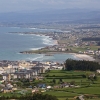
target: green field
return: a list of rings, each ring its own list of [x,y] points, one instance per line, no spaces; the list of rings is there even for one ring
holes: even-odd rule
[[[83,46],[81,47],[72,47],[72,50],[75,52],[83,51],[81,52],[88,50],[96,50],[97,51],[99,47],[100,49],[100,46]]]
[[[100,77],[98,74],[97,78],[98,79],[93,81],[93,82],[89,80],[88,80],[87,76],[85,79],[83,76],[83,75],[87,75],[86,76],[90,74],[94,73],[96,72],[78,71],[66,71],[56,70],[52,70],[54,71],[49,71],[51,72],[47,73],[43,75],[47,78],[45,78],[45,82],[47,82],[47,84],[50,84],[54,78],[56,81],[57,82],[53,85],[58,85],[59,83],[59,81],[60,77],[63,81],[64,82],[70,82],[74,81],[75,83],[75,85],[81,86],[77,88],[75,87],[69,88],[71,87],[66,88],[54,89],[50,91],[45,92],[44,94],[49,94],[57,96],[59,99],[60,100],[66,100],[66,98],[72,99],[73,98],[82,94],[84,94],[85,96],[85,94],[89,95],[89,98],[85,100],[96,100],[96,99],[91,99],[93,98],[93,96],[99,97],[100,95],[100,87],[99,89],[100,85]],[[98,100],[100,99],[100,98],[98,99],[98,97],[97,100]]]

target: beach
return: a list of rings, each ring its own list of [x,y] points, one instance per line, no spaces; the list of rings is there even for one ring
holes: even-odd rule
[[[92,56],[84,54],[79,54],[73,53],[75,57],[80,59],[83,60],[90,61],[94,61],[95,60]]]

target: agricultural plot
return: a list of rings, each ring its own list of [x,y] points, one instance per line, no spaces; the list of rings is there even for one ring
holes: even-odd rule
[[[86,100],[90,99],[88,100],[94,100],[93,97],[97,97],[97,100],[98,100],[98,98],[100,95],[100,79],[99,75],[97,75],[97,79],[95,80],[89,80],[88,77],[90,75],[95,73],[96,72],[82,71],[64,71],[58,70],[54,70],[52,71],[51,71],[47,73],[43,76],[47,77],[45,78],[45,82],[47,82],[47,84],[50,84],[51,82],[53,86],[58,85],[61,83],[58,81],[62,80],[62,82],[66,83],[70,83],[74,85],[74,87],[65,87],[57,89],[53,89],[50,91],[45,92],[45,93],[53,95],[58,97],[59,99],[59,100],[63,99],[61,100],[66,100],[66,98],[70,98],[68,99],[75,98],[77,96],[82,95],[80,94],[86,95],[86,99],[88,94],[88,99]],[[52,83],[54,79],[55,79],[55,83],[53,84],[54,83]]]

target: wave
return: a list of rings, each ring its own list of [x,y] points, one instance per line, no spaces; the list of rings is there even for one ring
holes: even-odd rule
[[[35,34],[34,35],[39,37],[43,37],[43,35]]]
[[[38,31],[50,31],[55,32],[53,31],[62,32],[61,30],[52,29],[42,28],[26,28],[29,29],[35,29],[33,30],[38,29]]]
[[[36,36],[41,37],[39,39],[43,41],[41,42],[45,45],[54,45],[53,40],[53,39],[48,36],[43,35],[39,35],[33,34],[33,36],[35,35]],[[34,40],[38,40],[38,38],[35,38],[36,39]],[[35,37],[31,37],[32,38],[33,38]],[[33,50],[34,50],[34,49],[33,48]]]
[[[39,29],[37,28],[26,28],[29,29]]]
[[[48,45],[55,45],[53,43],[47,42],[49,43],[43,42],[43,44]]]
[[[44,56],[45,55],[40,55],[40,56],[33,58],[27,58],[28,60],[35,61],[42,61]]]
[[[30,48],[30,50],[38,50],[44,47],[40,47],[38,48]]]
[[[27,58],[28,60],[33,61],[51,61],[56,58],[52,56],[48,57],[47,57],[43,54],[39,54],[39,56],[33,58],[31,57],[32,58]]]
[[[23,33],[19,33],[21,34],[17,34],[20,35],[25,35]]]
[[[18,28],[19,29],[21,27],[9,27],[12,28]]]
[[[27,35],[25,34],[20,32],[19,31],[17,35]],[[10,32],[6,33],[7,34],[13,34],[14,36],[14,33]]]
[[[46,37],[45,37],[41,40],[43,40],[43,44],[48,45],[53,45],[54,44],[52,38]]]

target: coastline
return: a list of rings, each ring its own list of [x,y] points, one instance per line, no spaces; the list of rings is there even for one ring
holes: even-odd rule
[[[49,55],[50,54],[50,55],[54,55],[54,54],[60,54],[60,53],[62,54],[62,53],[65,53],[65,54],[72,54],[76,59],[79,58],[79,60],[86,60],[86,61],[95,61],[95,59],[91,56],[86,54],[72,53],[71,52],[59,52],[59,51],[56,51],[56,52],[49,52],[48,50],[47,52],[43,52],[39,54],[46,54]],[[52,46],[54,46],[54,45],[58,45],[58,40],[55,40],[51,37],[49,35],[42,34],[40,33],[40,34],[33,34],[37,36],[44,36],[50,38],[50,40],[53,43]],[[25,54],[38,54],[38,53],[35,52],[33,53],[31,52],[30,51],[28,52],[26,51],[26,52],[22,52],[22,53],[25,53]],[[41,50],[41,49],[45,48],[46,46],[45,47],[41,47],[42,48],[36,49],[35,51]],[[51,46],[51,45],[48,44],[48,46]],[[32,51],[34,51],[34,47]],[[21,53],[21,52],[20,53]]]
[[[55,52],[57,53],[61,53],[70,54],[74,55],[75,58],[79,58],[81,60],[91,61],[95,61],[95,59],[93,58],[94,57],[86,54],[73,53],[60,52]],[[53,37],[52,39],[54,43],[54,45],[58,45],[58,40],[53,40]],[[49,54],[49,53],[50,52],[46,53]]]
[[[74,53],[66,52],[61,52],[57,51],[59,52],[55,51],[57,52],[50,52],[40,53],[43,54],[48,54],[46,55],[53,54],[51,55],[56,54],[64,53],[67,54],[72,54],[75,58],[79,58],[81,60],[91,61],[95,61],[95,60],[92,56],[85,54]],[[53,37],[51,41],[53,43],[52,46],[57,45],[58,45],[58,40],[54,40]],[[39,34],[35,34],[34,35],[41,36],[45,36],[47,35],[42,34],[44,35]],[[36,51],[41,49],[46,47],[42,47],[38,49],[36,49]],[[47,37],[51,38],[52,37],[48,36]],[[34,53],[32,54],[36,54],[38,53]],[[31,50],[34,51],[34,50],[35,49]],[[27,52],[28,54],[30,53],[28,52]],[[49,44],[48,46],[50,46]]]
[[[43,34],[39,33],[41,34],[31,34],[33,35],[42,37],[43,36],[47,37],[51,40],[49,41],[52,42],[52,46],[57,45],[58,45],[58,40],[54,40],[53,38],[48,35]],[[49,43],[48,46],[51,46]],[[38,50],[41,49],[40,47]],[[44,48],[46,47],[41,47]]]
[[[27,48],[25,47],[25,49],[24,48],[22,50],[21,49],[18,49],[18,51],[15,52],[13,49],[12,45],[10,48],[7,48],[7,49],[2,48],[5,50],[5,53],[4,54],[1,52],[1,59],[6,59],[6,60],[30,60],[30,59],[40,60],[40,59],[38,59],[41,56],[44,56],[40,58],[43,59],[45,61],[49,60],[50,61],[50,60],[56,60],[57,58],[58,60],[60,59],[60,60],[65,61],[66,59],[70,58],[67,54],[72,54],[70,55],[71,56],[71,59],[76,59],[76,60],[84,59],[84,60],[91,60],[91,58],[84,57],[80,55],[76,52],[70,50],[70,51],[66,51],[64,52],[64,51],[54,51],[52,50],[53,48],[51,47],[51,51],[50,50],[45,50],[41,48],[45,48],[47,46],[47,48],[51,46],[55,47],[54,45],[59,45],[60,43],[59,43],[59,39],[58,38],[53,37],[53,35],[49,33],[47,34],[47,32],[46,32],[42,34],[42,32],[25,32],[23,28],[23,32],[20,32],[20,29],[19,29],[19,32],[17,32],[18,31],[18,29],[15,30],[13,30],[16,31],[16,32],[11,32],[10,36],[9,36],[10,35],[5,33],[5,31],[2,31],[2,33],[5,33],[5,34],[3,34],[5,36],[6,35],[6,37],[9,36],[12,39],[13,36],[15,37],[16,36],[17,39],[17,36],[19,37],[25,37],[25,38],[23,38],[23,40],[25,40],[25,41],[28,40],[27,42],[28,44],[33,42],[30,42],[28,43],[28,41],[30,41],[30,38],[26,36],[27,34],[30,35],[30,37],[35,37],[35,35],[39,36],[39,38],[42,38],[42,39],[45,38],[43,41],[41,40],[41,43],[43,43],[43,41],[44,41],[46,44],[42,47],[39,46],[40,48],[36,48],[36,47],[34,47],[34,45],[32,45],[29,47]],[[50,38],[50,41],[52,42],[51,45],[49,44],[48,40],[49,41],[49,38]],[[45,55],[51,55],[51,57],[45,56]],[[9,28],[8,32],[7,33],[10,33],[9,30],[11,30],[12,28],[11,29]],[[3,30],[5,29],[7,31],[7,29],[6,28],[3,28]],[[21,36],[18,35],[16,35],[18,33],[18,34],[21,34]],[[19,38],[19,41],[22,39],[22,38]],[[25,53],[24,50],[28,50]],[[33,38],[31,38],[32,41],[33,41]],[[17,47],[16,44],[15,44],[15,47]],[[25,35],[22,35],[22,34],[25,34]],[[19,43],[22,43],[22,42],[19,42]],[[10,49],[11,49],[11,52],[10,52]],[[61,56],[64,55],[64,57]],[[16,39],[17,42],[18,40]],[[15,33],[15,35],[13,33]],[[45,38],[46,36],[47,38]],[[28,38],[27,40],[26,38]],[[20,51],[22,51],[22,53]],[[75,55],[74,53],[76,53]],[[11,56],[10,58],[9,56]],[[35,42],[33,43],[34,44]],[[2,38],[1,39],[2,40]],[[8,43],[10,43],[8,42]],[[16,43],[14,42],[14,43]],[[19,47],[19,45],[18,46]],[[7,50],[9,50],[7,51]],[[8,52],[9,51],[9,53]],[[30,51],[28,52],[28,51]],[[40,54],[38,55],[38,54]],[[58,55],[60,55],[58,56]],[[67,58],[67,57],[69,57]],[[58,59],[58,58],[60,58]],[[80,58],[78,59],[78,58]],[[93,59],[92,59],[94,61]],[[2,34],[1,34],[2,35]],[[13,34],[13,35],[12,35]],[[32,36],[33,35],[33,36]],[[8,39],[8,38],[7,38]],[[12,42],[11,42],[12,43]],[[24,42],[23,43],[24,43]],[[4,44],[3,44],[4,45]],[[8,45],[9,46],[9,45]],[[33,47],[32,46],[33,46]],[[66,48],[67,48],[67,47]],[[2,49],[1,50],[2,50]],[[77,55],[77,56],[76,56]],[[90,56],[90,55],[89,56]],[[38,57],[38,58],[37,58]]]
[[[92,56],[85,54],[72,53],[70,54],[72,54],[77,58],[79,58],[81,60],[91,61],[95,61],[95,60]]]

